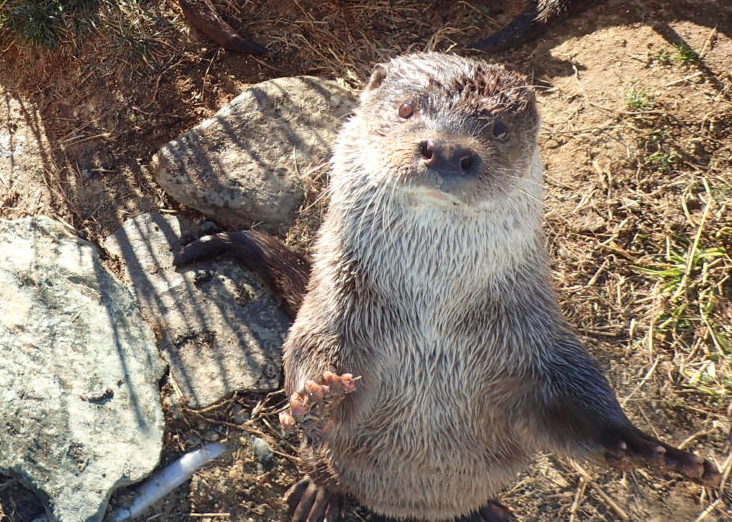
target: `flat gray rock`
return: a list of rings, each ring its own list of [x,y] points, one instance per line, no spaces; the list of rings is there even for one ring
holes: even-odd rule
[[[303,200],[302,180],[315,170],[324,168],[329,160],[334,139],[344,119],[355,106],[354,93],[335,81],[303,76],[274,79],[251,86],[222,109],[212,118],[201,123],[185,134],[163,146],[154,157],[152,163],[156,178],[165,191],[181,203],[197,209],[223,225],[239,229],[248,228],[257,223],[267,231],[284,231],[291,223]]]
[[[170,365],[173,378],[178,389],[192,407],[206,407],[236,390],[269,391],[277,388],[280,380],[281,348],[290,323],[268,291],[258,279],[233,261],[222,258],[177,269],[173,265],[173,253],[181,247],[181,236],[198,237],[199,233],[190,223],[177,217],[150,213],[131,219],[104,242],[107,251],[121,260],[146,317],[152,322],[161,339],[161,348]]]
[[[45,503],[50,515],[61,521],[100,521],[112,490],[144,478],[156,467],[162,447],[164,423],[159,394],[159,382],[165,370],[151,331],[142,318],[130,292],[105,269],[94,246],[74,236],[66,226],[45,216],[10,221],[0,220],[0,349],[3,361],[0,367],[0,473],[17,476],[31,487]]]

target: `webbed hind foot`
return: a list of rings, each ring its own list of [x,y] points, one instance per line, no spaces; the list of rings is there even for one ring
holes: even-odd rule
[[[510,509],[497,500],[490,500],[487,504],[471,514],[456,519],[455,522],[509,522],[517,520],[512,514]]]
[[[337,522],[341,520],[344,501],[343,496],[330,491],[325,487],[315,484],[308,476],[293,485],[286,493],[284,499],[293,512],[291,522]]]

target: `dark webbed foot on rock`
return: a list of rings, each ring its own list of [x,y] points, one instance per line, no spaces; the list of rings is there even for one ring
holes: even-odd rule
[[[545,30],[545,22],[538,20],[539,14],[538,1],[530,1],[526,9],[507,26],[492,36],[483,40],[470,44],[469,47],[471,48],[494,52],[517,46],[536,37]]]
[[[349,393],[355,391],[357,378],[348,373],[337,375],[332,372],[325,372],[319,382],[308,380],[300,391],[293,393],[290,397],[289,408],[280,414],[280,423],[287,432],[298,426],[309,434],[322,435],[328,432],[331,427],[330,410]]]
[[[546,31],[547,27],[570,15],[585,9],[594,4],[602,2],[604,0],[527,0],[525,9],[505,27],[490,37],[470,45],[470,47],[487,51],[498,51],[518,46],[538,37]]]
[[[210,0],[205,0],[199,6],[187,0],[178,0],[184,15],[191,25],[212,41],[226,49],[236,52],[255,55],[263,55],[268,52],[264,47],[241,37],[235,30],[218,15],[214,6]]]
[[[343,496],[329,491],[324,486],[318,486],[307,477],[305,477],[290,488],[285,496],[285,500],[293,512],[291,522],[298,522],[336,522],[342,519]]]
[[[614,468],[627,471],[642,465],[662,471],[674,471],[685,477],[709,486],[714,486],[718,484],[721,476],[716,466],[711,462],[693,454],[666,444],[634,428],[622,429],[615,428],[608,432],[603,442],[605,449],[604,459]]]

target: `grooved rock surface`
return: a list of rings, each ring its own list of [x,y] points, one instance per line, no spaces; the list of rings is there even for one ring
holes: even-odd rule
[[[233,261],[220,258],[176,269],[173,265],[173,252],[181,247],[181,235],[191,239],[200,235],[198,230],[189,222],[181,218],[151,213],[127,220],[123,226],[105,241],[106,250],[122,261],[134,291],[140,301],[144,313],[160,334],[162,350],[170,365],[173,378],[178,389],[192,407],[206,407],[236,390],[267,391],[276,389],[280,383],[281,349],[290,322],[260,280]]]
[[[256,222],[267,231],[284,230],[292,221],[303,200],[302,179],[314,170],[323,168],[330,157],[332,144],[343,121],[355,105],[355,94],[337,82],[314,77],[303,76],[274,79],[251,86],[212,117],[161,148],[152,160],[157,180],[166,192],[183,204],[196,208],[221,224],[235,228],[248,228]]]
[[[159,381],[165,370],[151,331],[142,318],[129,291],[102,266],[96,247],[74,236],[64,225],[45,216],[0,222],[0,357],[0,472],[20,477],[44,500],[51,515],[61,521],[100,521],[112,490],[144,478],[156,467],[162,447],[164,421],[159,396]]]

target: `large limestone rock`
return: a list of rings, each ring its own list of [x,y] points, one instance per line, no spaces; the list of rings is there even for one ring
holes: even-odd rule
[[[291,77],[275,79],[251,86],[222,109],[212,118],[201,123],[187,133],[163,146],[152,161],[157,181],[169,194],[183,204],[196,208],[222,224],[235,228],[248,228],[254,223],[260,223],[262,228],[270,231],[283,230],[290,224],[303,199],[302,179],[315,169],[322,169],[329,159],[333,142],[340,126],[355,104],[355,94],[335,81],[309,77]]]
[[[121,260],[145,314],[160,334],[161,348],[171,367],[171,374],[178,389],[192,407],[206,407],[236,390],[269,391],[277,388],[280,380],[281,352],[289,321],[260,281],[234,261],[221,258],[177,269],[173,268],[173,252],[181,248],[181,236],[194,237],[201,235],[191,223],[181,218],[151,213],[132,218],[103,243],[110,253]]]
[[[156,467],[161,450],[164,423],[158,388],[164,369],[150,328],[145,324],[129,291],[102,266],[96,247],[72,235],[64,225],[45,216],[12,221],[0,220],[0,388],[0,473],[15,475],[29,484],[46,503],[50,515],[61,521],[79,522],[100,520],[113,489],[142,479]]]

